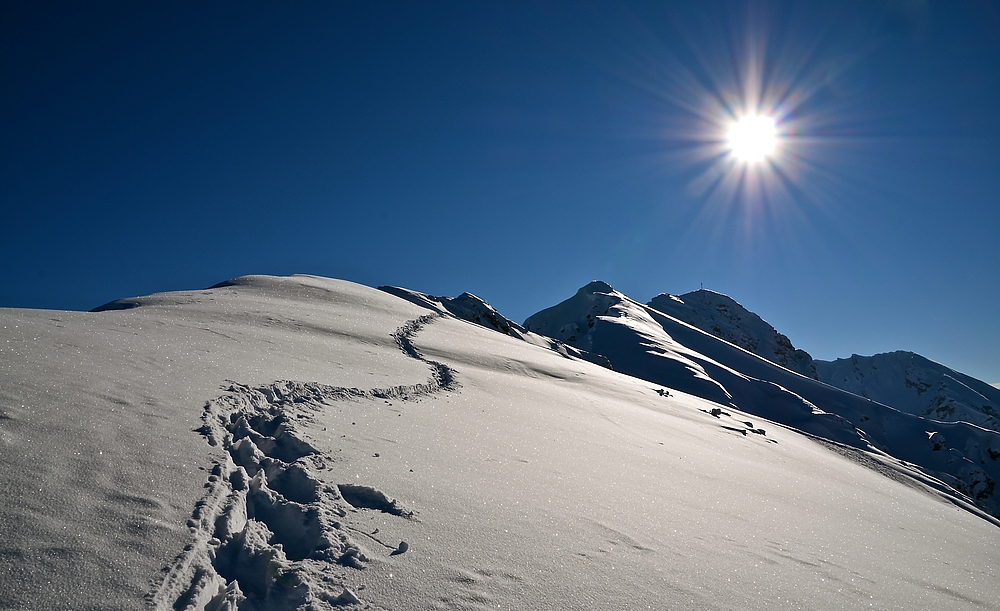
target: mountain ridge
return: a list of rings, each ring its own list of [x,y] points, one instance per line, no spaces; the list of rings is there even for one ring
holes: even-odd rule
[[[792,343],[776,340],[781,334],[733,300],[716,293],[695,292],[698,297],[710,297],[710,308],[692,308],[682,299],[664,293],[653,301],[665,309],[680,310],[693,324],[637,302],[618,292],[605,282],[595,281],[581,288],[573,297],[526,318],[524,328],[609,357],[613,369],[760,416],[839,443],[881,452],[916,465],[951,485],[958,492],[996,517],[1000,512],[1000,497],[995,485],[1000,476],[1000,433],[982,426],[990,416],[975,424],[956,419],[942,421],[866,397],[822,380],[807,377],[746,348],[767,354]],[[747,348],[725,340],[712,332],[723,330],[716,312],[723,314],[729,336],[740,338]],[[799,355],[799,364],[813,362],[806,352],[784,350],[784,355]],[[952,379],[973,379],[956,372]],[[711,316],[697,317],[697,312],[713,312]],[[886,383],[893,388],[895,378]]]
[[[1000,430],[1000,395],[995,386],[909,351],[896,351],[865,356],[854,354],[849,358],[830,361],[815,359],[806,351],[795,347],[789,339],[756,314],[726,295],[705,288],[679,296],[663,293],[653,298],[647,305],[791,370],[860,396],[894,407],[908,413],[947,422],[962,421],[993,430]]]

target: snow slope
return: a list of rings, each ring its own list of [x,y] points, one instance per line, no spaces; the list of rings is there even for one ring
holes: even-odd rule
[[[125,300],[137,307],[86,313],[0,309],[0,442],[5,500],[0,519],[0,609],[566,609],[840,609],[993,608],[1000,595],[996,525],[947,498],[922,474],[849,447],[832,445],[696,396],[630,377],[366,287],[329,279],[244,277],[211,289]]]
[[[912,415],[798,374],[670,316],[631,300],[602,282],[592,282],[568,300],[527,318],[525,327],[608,357],[616,370],[769,419],[827,439],[865,449],[874,449],[917,466],[995,516],[1000,515],[1000,492],[994,484],[1000,477],[1000,434],[962,422],[939,422]]]

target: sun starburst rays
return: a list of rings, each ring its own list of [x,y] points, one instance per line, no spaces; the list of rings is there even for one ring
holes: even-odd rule
[[[686,111],[691,121],[688,128],[663,134],[663,138],[686,141],[684,146],[674,146],[668,162],[689,169],[688,193],[703,201],[703,215],[707,217],[732,217],[731,212],[742,212],[746,226],[773,214],[762,214],[762,209],[778,207],[799,199],[805,194],[802,171],[817,167],[816,161],[808,159],[815,148],[815,140],[801,138],[815,118],[803,110],[822,87],[807,77],[809,59],[799,56],[785,64],[768,53],[761,36],[754,36],[752,29],[744,33],[744,44],[731,46],[734,51],[725,61],[696,53],[694,66],[677,60],[669,63],[673,75],[668,98],[683,101],[672,105]]]
[[[795,16],[777,20],[766,11],[718,5],[698,20],[688,22],[664,35],[637,21],[621,34],[623,56],[616,59],[614,76],[638,91],[633,138],[643,142],[643,152],[628,159],[629,164],[639,163],[651,176],[670,176],[662,201],[663,224],[635,230],[639,233],[668,229],[675,232],[674,251],[707,247],[711,252],[740,253],[739,261],[749,261],[793,243],[794,257],[804,257],[830,240],[817,229],[836,225],[839,236],[850,235],[838,212],[843,202],[856,197],[861,186],[854,175],[866,157],[868,139],[862,137],[872,122],[860,96],[844,97],[831,84],[831,78],[844,78],[861,60],[865,49],[838,41],[832,46],[825,27],[805,28]],[[764,138],[756,152],[745,150],[731,131],[746,118],[761,121]]]

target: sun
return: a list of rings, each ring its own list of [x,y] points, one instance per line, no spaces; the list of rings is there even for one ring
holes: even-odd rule
[[[746,163],[759,163],[774,153],[777,145],[777,132],[776,123],[773,117],[757,115],[747,115],[731,124],[728,131],[728,142],[732,155],[737,159]]]

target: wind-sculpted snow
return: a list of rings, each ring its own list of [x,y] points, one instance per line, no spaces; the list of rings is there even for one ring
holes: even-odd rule
[[[206,486],[208,493],[197,504],[188,524],[194,539],[172,565],[160,586],[149,598],[157,611],[208,611],[317,609],[360,603],[360,597],[348,587],[347,572],[364,569],[373,553],[398,555],[407,551],[408,543],[389,544],[366,532],[363,537],[381,546],[375,553],[357,542],[356,529],[344,521],[350,512],[368,508],[409,520],[414,514],[374,487],[355,483],[327,484],[319,474],[332,460],[302,438],[298,425],[335,402],[381,399],[408,399],[459,388],[454,371],[446,365],[423,358],[410,339],[436,315],[426,315],[410,321],[393,333],[393,340],[406,355],[429,365],[432,377],[424,384],[365,390],[286,381],[256,388],[232,382],[226,394],[205,405],[201,431],[210,445],[225,449],[225,457],[214,464]]]
[[[524,327],[608,356],[615,370],[764,417],[822,438],[862,449],[878,451],[919,467],[942,483],[936,487],[965,504],[973,504],[996,516],[1000,516],[1000,491],[995,488],[1000,476],[1000,434],[963,422],[940,422],[905,413],[874,401],[828,386],[779,366],[751,352],[650,307],[638,304],[599,281],[581,288],[574,297],[528,318]]]

